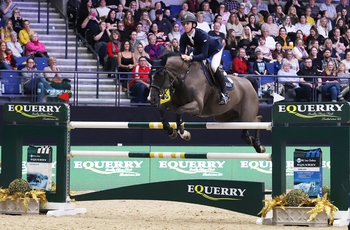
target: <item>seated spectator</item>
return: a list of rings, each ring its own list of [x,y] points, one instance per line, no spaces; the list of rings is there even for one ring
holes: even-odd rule
[[[117,31],[119,32],[120,36],[120,40],[122,43],[128,40],[129,40],[130,36],[130,33],[126,30],[125,29],[123,21],[119,21],[117,25],[118,29]]]
[[[265,62],[270,62],[272,59],[272,53],[269,47],[265,45],[266,41],[267,40],[263,37],[260,37],[259,41],[259,45],[256,47],[255,52],[259,51],[263,54],[263,58]]]
[[[212,9],[210,7],[209,3],[205,1],[202,6],[203,20],[203,21],[208,23],[209,27],[213,24],[214,20],[214,15]]]
[[[139,43],[137,46],[137,47],[134,53],[135,59],[135,60],[139,60],[140,56],[141,58],[142,56],[147,58],[148,59],[150,58],[148,54],[144,51],[144,47],[142,43]]]
[[[346,4],[348,4],[348,1],[344,0],[340,0],[339,6],[338,4],[336,7],[336,11],[338,16],[341,15],[342,11],[342,10],[346,10],[347,12],[347,16],[350,17],[350,6]]]
[[[327,11],[325,9],[324,11],[320,11],[320,15],[321,17],[317,20],[316,25],[317,26],[319,26],[321,22],[322,17],[323,18],[326,18],[327,19],[327,23],[328,31],[330,31],[331,32],[333,27],[333,23],[331,19],[330,19]]]
[[[115,31],[112,31],[110,36],[110,40],[107,45],[107,52],[108,56],[107,61],[105,68],[107,71],[116,72],[118,67],[118,53],[120,52],[121,48],[121,44],[119,40],[119,33],[117,30],[113,30]],[[114,77],[112,74],[108,74],[108,78]]]
[[[11,18],[13,10],[16,5],[17,4],[14,4],[12,0],[3,0],[1,4],[2,20],[6,21],[6,20]]]
[[[283,59],[283,63],[285,62],[289,63],[291,69],[295,71],[296,72],[300,71],[299,70],[299,63],[297,59],[295,58],[294,58],[292,50],[288,50],[287,52],[286,50],[286,58]]]
[[[244,0],[248,2],[246,3],[241,3],[240,6],[239,10],[236,14],[238,19],[240,23],[243,27],[247,25],[248,23],[248,19],[247,14],[250,12],[251,8],[251,4],[249,0]],[[247,13],[245,13],[245,6],[248,5],[249,9]],[[233,14],[229,15],[232,16],[232,15]]]
[[[244,74],[248,74],[249,68],[250,68],[250,64],[248,60],[249,58],[246,54],[245,50],[244,48],[240,48],[238,53],[236,57],[234,57],[232,64],[232,71],[233,73]]]
[[[286,28],[282,27],[279,30],[279,34],[275,39],[275,41],[281,44],[282,45],[282,49],[285,50],[289,49],[288,46],[289,48],[289,43],[293,42],[292,41],[291,37],[287,35],[286,30]]]
[[[221,39],[224,46],[226,45],[225,38],[225,34],[221,32],[220,31],[221,26],[219,22],[215,22],[213,25],[213,30],[209,31],[208,33],[210,36],[222,38]]]
[[[14,31],[12,31],[10,35],[11,39],[11,40],[7,42],[7,46],[12,52],[14,56],[15,57],[17,58],[22,56],[23,52],[23,50],[20,44],[17,40],[17,33]]]
[[[78,33],[79,33],[83,36],[85,36],[86,29],[84,28],[82,28],[82,24],[85,19],[90,15],[90,12],[93,7],[93,5],[92,1],[88,0],[87,1],[85,0],[84,2],[83,0],[79,10],[78,17],[76,25]],[[97,16],[97,13],[96,14]]]
[[[141,11],[139,11],[138,1],[131,1],[129,5],[129,9],[127,10],[130,10],[132,14],[132,16],[135,22],[136,22],[140,21],[141,14],[140,16]]]
[[[226,36],[227,31],[226,29],[226,25],[222,23],[222,16],[220,15],[216,15],[218,16],[215,16],[214,20],[214,24],[210,27],[212,27],[212,30],[214,30],[214,25],[215,23],[219,23],[220,25],[220,29],[218,30]]]
[[[316,90],[318,89],[319,84],[321,81],[320,77],[315,79],[311,77],[308,76],[315,76],[315,77],[320,75],[320,73],[317,68],[313,66],[311,58],[306,58],[304,62],[304,66],[297,72],[298,76],[307,76],[303,78],[300,78],[300,85],[303,90],[304,94],[304,98],[306,98],[306,101],[312,101],[312,93],[316,94]]]
[[[242,6],[243,10],[240,11],[239,9],[239,14],[243,13],[241,14],[247,15],[251,12],[252,5],[250,1],[251,0],[243,0],[241,4],[240,3],[240,8],[239,8],[240,10]],[[242,15],[241,15],[238,17],[243,18]],[[241,24],[244,26],[246,25]]]
[[[349,83],[350,77],[350,73],[347,71],[344,63],[340,62],[338,66],[337,75],[337,76],[339,80],[340,85],[341,93],[344,98],[349,98],[348,91],[349,93],[349,87],[350,81]]]
[[[152,0],[138,0],[139,10],[143,11],[147,11],[147,12],[153,9],[154,8],[154,4],[153,4]]]
[[[252,4],[254,8],[255,7],[256,7],[258,12],[264,16],[265,17],[269,14],[268,7],[265,3],[262,2],[262,0],[256,0],[256,2]]]
[[[247,39],[241,39],[239,42],[238,48],[239,47],[245,49],[246,53],[246,54],[248,57],[248,61],[251,62],[255,62],[256,60],[256,56],[254,51],[256,46],[254,45],[252,46],[250,41]],[[255,48],[250,48],[253,47]]]
[[[289,16],[291,20],[291,24],[294,25],[299,22],[299,18],[297,14],[296,8],[295,6],[291,6],[288,11],[287,15]]]
[[[99,25],[100,21],[98,18],[98,14],[96,10],[97,9],[91,8],[90,11],[89,15],[85,18],[80,27],[86,31],[86,34],[84,35],[89,44],[90,44],[93,48],[95,44],[95,40],[93,38],[94,35],[98,34],[100,30]]]
[[[321,35],[318,34],[318,29],[314,26],[310,28],[310,34],[307,39],[305,43],[309,45],[312,40],[317,40],[319,44],[324,44],[325,38]],[[350,35],[350,30],[349,33]]]
[[[232,28],[234,30],[237,37],[241,37],[243,33],[243,27],[241,23],[240,23],[236,14],[237,13],[232,13],[226,25],[227,32],[228,30],[229,32]]]
[[[183,2],[181,6],[181,10],[185,12],[188,12],[189,10],[189,6],[187,2]],[[202,8],[201,5],[200,8]],[[203,5],[203,2],[202,3]]]
[[[282,48],[282,47],[281,43],[277,42],[276,41],[275,49],[276,50],[272,51],[272,57],[275,61],[276,60],[278,55],[280,55],[283,57],[281,58],[286,58],[286,53]]]
[[[141,23],[142,27],[142,31],[146,33],[148,33],[150,29],[150,27],[152,23],[149,18],[148,13],[147,11],[143,11],[141,14],[140,22],[138,23]]]
[[[319,20],[320,22],[319,26],[317,28],[319,36],[320,35],[324,37],[324,38],[328,38],[329,32],[331,29],[328,28],[328,19],[324,17]]]
[[[244,32],[241,38],[241,40],[248,40],[249,42],[249,47],[251,50],[252,48],[254,53],[255,53],[255,49],[258,45],[258,44],[257,40],[253,37],[251,32],[250,27],[246,26],[245,28],[244,26]],[[239,47],[242,47],[240,44]]]
[[[38,72],[37,68],[34,67],[35,63],[33,58],[29,57],[26,61],[26,65],[22,70],[21,74],[23,77],[22,79],[24,91],[25,93],[30,94],[37,95],[37,98],[36,102],[45,102],[45,95],[48,91],[53,90],[53,87],[46,80],[42,74]],[[32,71],[33,72],[28,72],[28,71]]]
[[[156,21],[155,19],[152,23],[152,26],[155,22],[156,23],[158,27],[158,31],[162,32],[166,35],[167,35],[171,32],[172,28],[171,24],[168,20],[163,18],[163,14],[162,10],[157,10],[156,13]]]
[[[266,63],[263,59],[263,53],[261,51],[257,51],[256,54],[256,61],[254,62],[253,69],[255,74],[258,75],[266,75],[267,73],[267,67]]]
[[[234,0],[225,0],[224,3],[224,5],[228,12],[233,13],[237,13],[239,9],[240,5],[240,3],[238,1]],[[218,9],[220,10],[220,8]],[[218,12],[220,13],[220,11]]]
[[[309,56],[304,46],[303,40],[301,38],[297,38],[295,46],[292,51],[294,55],[295,58],[300,62],[304,61]]]
[[[301,15],[300,18],[300,20],[297,24],[296,22],[295,28],[296,30],[300,30],[302,31],[304,35],[309,36],[311,27],[311,24],[307,23],[306,21],[306,17],[305,15]]]
[[[13,26],[13,30],[18,34],[23,28],[23,20],[21,16],[20,15],[20,10],[18,8],[14,8],[13,10],[12,17],[10,18],[12,21]]]
[[[268,9],[270,14],[273,14],[277,12],[277,7],[280,6],[281,6],[281,2],[278,0],[270,0],[269,2]]]
[[[278,26],[282,26],[283,23],[285,18],[285,14],[284,13],[281,5],[277,5],[276,8],[276,12],[272,13],[271,14],[273,18],[273,23],[274,23]],[[274,0],[277,1],[279,0]]]
[[[277,75],[279,70],[281,69],[282,65],[282,63],[283,57],[281,53],[277,53],[276,56],[276,61],[273,62],[274,68],[274,73],[272,74]]]
[[[312,16],[315,21],[318,18],[320,10],[319,6],[315,4],[315,0],[309,0],[309,4],[306,5],[306,8],[310,8],[311,10],[311,18]]]
[[[269,30],[265,28],[265,29],[262,30],[262,36],[260,37],[264,37],[266,41],[265,40],[265,44],[272,52],[275,48],[275,44],[276,44],[274,37],[270,36],[270,34]]]
[[[125,41],[122,46],[122,48],[120,52],[118,54],[118,61],[119,65],[118,68],[118,72],[124,72],[123,74],[120,74],[120,80],[122,87],[123,92],[127,92],[127,80],[125,79],[129,78],[129,75],[124,73],[127,72],[131,72],[131,71],[134,67],[136,64],[136,60],[134,55],[130,50],[130,43],[129,41]]]
[[[113,10],[111,10],[108,14],[107,18],[105,19],[106,27],[110,29],[108,30],[115,30],[117,29],[117,25],[118,19],[116,17],[116,12]]]
[[[132,72],[133,72],[137,73],[132,75],[132,79],[129,84],[130,94],[131,98],[132,96],[131,102],[136,103],[147,103],[147,99],[149,92],[149,75],[150,69],[147,63],[146,57],[141,56],[139,59],[139,63],[133,68]]]
[[[348,50],[350,49],[346,50],[345,55],[345,59],[341,61],[345,66],[346,71],[349,72],[350,72],[350,50]]]
[[[344,44],[346,48],[346,49],[350,49],[350,29],[347,29],[347,30],[344,36],[343,35],[344,40]]]
[[[292,69],[290,64],[287,62],[283,62],[281,68],[278,72],[278,81],[283,84],[284,84],[285,88],[285,93],[283,96],[285,97],[285,101],[301,101],[302,97],[301,93],[301,89],[299,85],[299,80],[301,79],[297,76],[296,71]],[[287,76],[288,77],[283,77],[283,76]],[[296,76],[296,77],[292,77],[292,76]]]
[[[123,19],[124,26],[125,30],[128,32],[129,36],[133,30],[134,32],[136,25],[134,19],[132,15],[132,12],[129,10],[125,12],[125,15]]]
[[[204,21],[204,15],[202,11],[198,12],[196,16],[197,18],[197,28],[201,29],[206,32],[209,32],[210,30],[210,28],[208,23]]]
[[[215,13],[215,16],[220,15],[222,16],[222,24],[226,25],[225,24],[227,23],[230,16],[230,11],[228,11],[225,5],[226,4],[222,2],[221,4],[220,2],[219,11],[216,15]],[[239,7],[239,4],[238,5]]]
[[[338,60],[332,57],[331,56],[331,50],[329,48],[325,48],[323,55],[322,64],[322,70],[324,70],[327,65],[328,62],[333,62],[333,66],[334,66],[336,70],[338,66]]]
[[[7,47],[6,42],[2,41],[1,43],[0,41],[0,69],[5,69],[10,70],[17,69],[17,63],[15,59],[11,50]]]
[[[237,53],[239,42],[239,40],[237,39],[235,31],[232,29],[230,29],[227,34],[227,39],[226,37],[227,42],[226,43],[225,50],[229,50],[232,58],[235,59],[233,58],[237,57]]]
[[[133,54],[135,50],[137,45],[140,41],[136,39],[137,35],[137,32],[136,31],[132,31],[130,36],[130,40],[129,41],[131,46],[130,49]]]
[[[108,15],[111,9],[106,6],[106,0],[100,0],[99,5],[100,6],[96,8],[97,11],[100,19],[104,19],[107,18]]]
[[[315,21],[313,17],[312,16],[312,11],[310,7],[308,7],[307,6],[305,15],[306,17],[306,22],[310,24],[311,26],[315,26]]]
[[[341,36],[340,29],[336,27],[334,29],[334,35],[330,37],[332,44],[332,45],[335,49],[338,54],[344,54],[346,49],[345,44],[345,39]]]
[[[340,30],[341,37],[342,36],[344,36],[348,28],[348,25],[347,25],[345,20],[343,18],[339,18],[336,23],[334,27],[335,28],[339,28]]]
[[[168,34],[168,37],[171,42],[175,37],[178,41],[179,41],[181,37],[180,26],[176,21],[173,25],[172,31]]]
[[[309,57],[312,61],[312,66],[316,68],[319,72],[322,72],[323,69],[322,64],[322,56],[318,51],[319,49],[315,47],[312,47],[309,54]]]
[[[209,9],[211,9],[215,15],[215,13],[218,13],[219,6],[219,2],[216,0],[208,0],[201,2],[201,6],[200,4],[201,9],[203,9],[206,2],[207,3],[209,4]]]
[[[168,35],[161,31],[159,31],[158,26],[155,22],[153,22],[150,30],[148,36],[154,35],[156,38],[156,45],[158,45],[161,51],[161,53],[163,52],[164,48],[169,42]]]
[[[145,48],[146,53],[149,54],[151,60],[155,60],[159,58],[162,53],[162,50],[165,48],[161,49],[159,45],[156,44],[156,36],[154,35],[150,35],[149,38],[149,46],[148,44]]]
[[[331,4],[332,0],[325,0],[325,2],[320,5],[320,11],[327,11],[330,19],[331,21],[335,21],[336,17],[337,17],[337,13],[335,8],[333,4]]]
[[[286,32],[289,36],[294,38],[295,36],[296,30],[295,25],[293,25],[291,21],[291,17],[288,15],[287,15],[284,20],[282,25],[279,26],[280,30],[283,26],[285,28]]]
[[[248,26],[250,29],[253,37],[256,38],[261,35],[261,28],[260,24],[256,21],[256,19],[254,15],[250,15],[248,18]]]
[[[48,60],[48,66],[43,69],[44,73],[44,76],[47,82],[49,82],[51,86],[52,87],[56,89],[66,90],[70,90],[71,89],[70,80],[67,78],[62,78],[62,76],[58,67],[57,66],[57,59],[53,57],[50,57]]]
[[[30,35],[30,40],[26,45],[26,56],[37,57],[41,57],[48,58],[49,56],[46,51],[45,45],[43,43],[39,42],[38,35],[37,33],[34,33]]]
[[[192,12],[193,13],[197,13],[200,9],[200,2],[197,0],[189,0],[187,1],[188,7],[188,11]]]
[[[169,8],[165,8],[164,10],[164,14],[163,15],[164,19],[168,20],[169,21],[171,25],[176,21],[176,18],[171,18],[171,12]]]
[[[293,7],[294,7],[297,15],[299,17],[303,14],[305,14],[305,8],[302,1],[300,0],[288,0],[285,5],[285,12],[289,12],[290,8]]]
[[[175,37],[174,40],[173,38],[170,44],[171,46],[170,50],[175,53],[180,54],[181,54],[180,50],[179,39],[178,41]]]
[[[338,62],[341,61],[341,58],[336,49],[337,48],[333,48],[335,47],[335,43],[334,46],[331,39],[326,39],[324,45],[324,52],[327,49],[331,50],[331,57],[337,59]]]
[[[95,50],[99,56],[100,63],[102,66],[106,63],[104,63],[104,58],[107,54],[107,44],[110,40],[110,38],[111,34],[109,30],[106,26],[106,23],[103,21],[101,21],[99,26],[100,28],[99,32],[97,32],[94,36],[95,46]]]
[[[162,10],[162,6],[161,2],[155,2],[154,7],[154,9],[151,9],[149,12],[149,18],[151,21],[152,23],[156,18],[156,11],[158,10]]]
[[[323,77],[321,78],[322,82],[322,86],[321,91],[323,96],[331,95],[331,101],[334,102],[340,101],[344,101],[344,99],[341,93],[340,89],[340,85],[337,77],[337,72],[333,62],[329,60],[329,63],[328,61],[324,70],[321,74]]]
[[[304,35],[302,31],[301,30],[297,30],[295,35],[295,39],[294,43],[293,44],[295,47],[296,43],[295,44],[296,39],[299,39],[297,38],[304,40]],[[304,47],[306,47],[305,45]]]
[[[278,36],[279,32],[279,30],[278,25],[273,22],[273,18],[270,14],[266,19],[266,23],[262,24],[261,29],[262,30],[266,29],[270,32],[268,33],[274,37]]]
[[[144,46],[148,45],[148,39],[147,34],[143,31],[142,30],[142,25],[140,22],[136,27],[136,40],[140,41],[143,45]]]
[[[116,12],[116,18],[118,21],[122,21],[122,20],[124,17],[125,13],[123,11],[124,8],[122,4],[118,4],[118,6]],[[147,14],[148,16],[148,13]]]
[[[14,32],[11,19],[7,19],[5,22],[5,24],[4,28],[1,29],[1,40],[6,42],[11,40],[11,36],[10,35],[13,30]]]
[[[24,29],[20,30],[19,35],[19,41],[21,45],[22,46],[26,45],[30,40],[30,35],[34,33],[34,31],[30,29],[30,22],[28,20],[24,20],[23,23],[23,28]]]

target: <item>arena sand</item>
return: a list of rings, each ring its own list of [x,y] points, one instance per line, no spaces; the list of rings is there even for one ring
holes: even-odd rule
[[[278,229],[295,230],[303,229],[308,230],[319,229],[346,230],[348,227],[327,227],[321,228],[312,227],[257,225],[256,223],[257,217],[251,216],[216,208],[199,205],[164,201],[146,201],[124,200],[115,200],[111,201],[100,201],[76,202],[77,207],[83,207],[87,209],[87,213],[82,215],[55,217],[48,217],[45,215],[26,215],[20,216],[4,215],[0,215],[0,229],[3,230],[63,230],[67,229],[72,230],[107,230],[112,229],[141,230],[145,229],[164,230],[231,230],[274,230]]]

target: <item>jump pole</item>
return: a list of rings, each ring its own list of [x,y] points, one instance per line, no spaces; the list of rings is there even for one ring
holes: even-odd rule
[[[175,152],[143,152],[136,153],[138,152],[122,151],[79,151],[75,150],[71,151],[68,157],[104,157],[127,158],[168,158],[175,159],[173,158],[180,159],[243,159],[266,160],[271,160],[271,154],[265,154],[243,153],[217,153],[213,152],[203,153],[197,153]]]
[[[82,129],[86,128],[91,129],[163,129],[163,124],[160,122],[97,122],[75,121],[71,121],[68,126],[69,129]],[[184,128],[193,129],[226,129],[230,130],[243,129],[260,129],[271,130],[272,126],[272,122],[212,122],[184,122]],[[175,122],[170,122],[171,128],[176,128],[177,126]]]

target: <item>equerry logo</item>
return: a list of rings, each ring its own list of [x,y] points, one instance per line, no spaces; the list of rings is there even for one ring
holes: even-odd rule
[[[195,193],[202,196],[207,199],[215,201],[224,200],[242,200],[239,198],[243,198],[245,193],[246,189],[238,188],[218,187],[214,186],[200,185],[187,185],[187,192],[190,193]]]
[[[7,111],[10,112],[15,112],[20,114],[25,117],[30,118],[43,118],[43,120],[58,120],[58,117],[53,115],[56,113],[60,113],[61,106],[55,105],[35,105],[25,104],[23,105],[19,104],[13,105],[8,103],[8,107]]]
[[[336,113],[342,112],[344,104],[340,104],[334,103],[330,104],[324,103],[326,104],[301,104],[293,105],[295,104],[283,105],[278,105],[278,113],[288,113],[296,116],[302,118],[309,119],[316,118],[320,118],[323,120],[341,120],[340,116],[336,115]]]
[[[207,176],[212,177],[223,176],[223,173],[215,171],[224,168],[225,161],[159,161],[159,168],[162,169],[166,169],[168,168],[184,174],[202,174],[202,176]]]
[[[141,167],[143,163],[143,161],[74,161],[74,169],[82,169],[89,170],[96,173],[101,174],[119,174],[119,176],[124,176],[128,177],[137,176],[141,176],[141,173],[133,171],[136,169],[141,169]]]

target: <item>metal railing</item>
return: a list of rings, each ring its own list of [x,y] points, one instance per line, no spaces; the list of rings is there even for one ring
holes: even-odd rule
[[[47,35],[49,35],[50,28],[50,24],[49,20],[50,16],[50,12],[49,8],[51,3],[51,6],[55,8],[55,9],[65,21],[65,59],[69,58],[68,57],[68,30],[69,26],[68,17],[59,9],[54,1],[50,1],[48,0],[47,3]],[[40,2],[39,0],[38,10],[39,14],[38,17],[38,21],[40,24]]]

